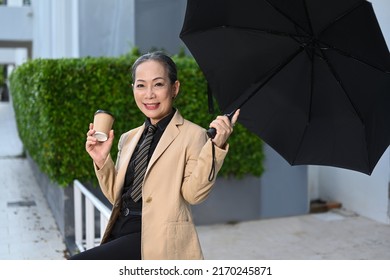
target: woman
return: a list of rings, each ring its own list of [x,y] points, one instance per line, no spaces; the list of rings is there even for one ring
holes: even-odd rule
[[[103,193],[113,205],[112,212],[101,245],[74,256],[70,259],[204,259],[190,209],[190,204],[197,204],[205,200],[211,191],[217,173],[220,169],[228,150],[227,140],[233,131],[233,127],[239,115],[237,110],[231,121],[225,116],[219,116],[209,125],[218,131],[214,139],[208,139],[205,129],[183,118],[173,106],[173,101],[179,93],[180,83],[177,79],[176,66],[170,57],[161,52],[155,52],[140,56],[132,66],[133,90],[136,105],[146,117],[144,125],[122,134],[118,144],[119,150],[115,166],[110,154],[115,132],[110,131],[109,138],[106,142],[98,142],[94,135],[93,124],[90,124],[85,148],[93,160],[96,174]],[[142,160],[136,157],[144,152],[143,143],[152,138],[147,158],[148,166],[144,175],[138,175]],[[147,136],[148,127],[153,127],[154,136]],[[136,181],[144,182],[137,192]]]

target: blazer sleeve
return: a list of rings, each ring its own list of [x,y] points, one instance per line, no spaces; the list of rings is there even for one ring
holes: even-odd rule
[[[117,166],[119,161],[120,161],[123,144],[125,138],[125,134],[121,136],[121,137],[118,143],[118,150],[117,159],[115,165],[110,153],[108,156],[104,164],[100,169],[94,164],[95,173],[96,175],[101,189],[106,198],[110,201],[111,204],[114,204],[116,200],[116,191],[115,187],[117,171]]]
[[[190,155],[186,163],[184,178],[181,190],[183,198],[190,204],[198,204],[204,201],[210,193],[215,182],[217,175],[223,164],[225,158],[228,152],[229,147],[228,143],[224,150],[214,145],[210,138],[208,139],[205,132],[202,132],[204,141],[196,141],[191,150]],[[214,176],[210,177],[210,172],[212,172],[213,164],[214,164]],[[214,163],[213,161],[213,145],[214,147]],[[193,139],[202,139],[201,137]]]

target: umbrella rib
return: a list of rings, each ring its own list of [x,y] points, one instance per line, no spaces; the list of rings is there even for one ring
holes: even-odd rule
[[[359,111],[348,94],[338,74],[335,69],[329,61],[325,54],[323,50],[320,50],[322,54],[322,58],[323,58],[332,74],[343,91],[349,102],[358,116],[362,124],[364,124],[363,118],[362,117]]]
[[[388,70],[378,67],[380,66],[375,65],[372,63],[368,62],[365,60],[359,57],[348,52],[338,48],[330,45],[324,42],[320,41],[317,41],[321,44],[325,46],[324,48],[318,48],[322,51],[325,50],[333,50],[341,54],[342,55],[349,57],[361,63],[371,67],[375,69],[384,73],[390,74],[390,69]]]
[[[329,28],[343,18],[362,6],[363,5],[367,3],[367,1],[363,0],[360,2],[353,6],[348,10],[339,16],[337,17],[326,26],[320,31],[318,32],[318,36],[319,36]]]
[[[294,159],[296,159],[299,152],[303,143],[304,137],[308,128],[308,124],[309,125],[311,121],[312,103],[313,98],[314,78],[314,68],[315,70],[314,64],[315,60],[314,59],[315,54],[316,53],[312,52],[310,54],[310,60],[312,61],[311,65],[310,78],[310,89],[309,104],[309,108],[307,124],[305,127],[304,131],[302,134],[298,147],[295,152]],[[295,160],[292,163],[293,166],[295,164]]]
[[[331,49],[336,51],[345,56],[347,56],[360,62],[377,70],[385,73],[390,74],[390,69],[388,70],[381,68],[378,66],[366,61],[363,59],[348,52],[330,45],[328,43],[324,42],[321,40],[317,39],[317,42],[327,47],[323,48],[319,48],[323,50]],[[369,4],[367,1],[360,1],[362,2],[358,3],[342,14],[336,18],[326,26],[318,33],[318,37],[329,28],[343,18],[347,16],[353,12],[357,9],[364,5]]]
[[[342,83],[341,80],[336,71],[327,58],[325,53],[321,49],[323,59],[324,59],[329,68],[331,72],[342,89],[345,95],[353,108],[355,112],[359,118],[363,126],[365,125],[363,118],[359,111],[349,96],[346,89],[345,88]],[[367,155],[367,160],[368,166],[371,166],[371,161],[368,154]]]
[[[221,26],[216,26],[212,28],[199,29],[195,31],[193,30],[184,32],[180,35],[181,39],[189,33],[192,35],[214,30],[226,28],[227,29],[232,29],[243,30],[247,32],[254,32],[261,33],[270,34],[278,36],[295,38],[297,37],[310,38],[310,36],[306,35],[302,35],[285,32],[278,31],[269,29],[262,29],[237,26],[223,25],[219,25]]]
[[[280,14],[291,22],[297,27],[303,31],[303,32],[307,33],[307,31],[299,24],[295,21],[289,16],[281,10],[276,7],[271,3],[270,4],[269,0],[265,0],[265,2],[278,12]]]
[[[193,34],[200,33],[221,28],[225,28],[241,30],[250,31],[254,32],[270,34],[278,36],[288,37],[293,40],[301,46],[305,47],[305,44],[297,38],[311,38],[307,35],[302,35],[294,34],[272,30],[259,29],[253,28],[240,27],[228,26],[219,26],[211,29],[206,29],[194,31]],[[390,70],[386,70],[381,68],[354,55],[348,52],[338,48],[330,45],[322,40],[316,39],[318,46],[318,50],[334,50],[345,56],[347,56],[376,69],[379,71],[390,74]],[[320,44],[324,47],[319,47]]]
[[[304,0],[304,6],[307,19],[309,24],[309,29],[310,27],[311,34],[314,34],[312,24],[311,18],[310,18],[307,5],[307,0]]]
[[[251,94],[250,94],[241,102],[239,106],[236,107],[236,109],[239,109],[255,95],[256,95],[261,88],[266,84],[278,73],[295,58],[299,54],[305,49],[301,47],[284,61],[284,62],[280,64],[272,71],[270,75],[266,80],[253,90]]]

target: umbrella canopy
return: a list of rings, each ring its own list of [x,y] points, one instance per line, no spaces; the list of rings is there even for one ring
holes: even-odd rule
[[[371,4],[363,0],[188,0],[186,13],[180,37],[191,52],[205,76],[221,110],[226,113],[241,107],[239,122],[260,137],[292,165],[308,164],[334,166],[371,174],[378,161],[390,143],[390,55]]]

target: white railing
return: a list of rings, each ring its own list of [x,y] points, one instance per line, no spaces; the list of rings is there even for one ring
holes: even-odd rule
[[[78,248],[81,252],[94,247],[99,244],[107,224],[111,212],[112,211],[98,199],[87,189],[78,180],[74,180],[74,203],[75,225],[75,242]],[[100,213],[99,217],[100,223],[100,232],[96,233],[95,230],[95,209]],[[84,203],[84,209],[82,208]]]

